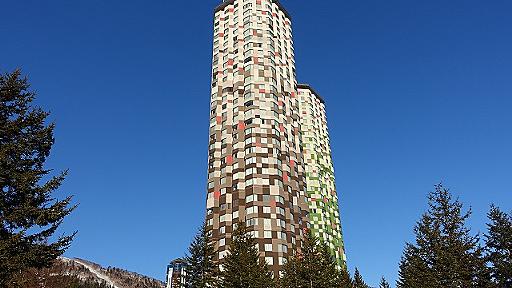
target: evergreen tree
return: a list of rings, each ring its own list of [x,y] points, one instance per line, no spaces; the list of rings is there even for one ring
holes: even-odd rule
[[[488,228],[488,233],[486,236],[486,245],[488,252],[488,259],[491,264],[492,277],[495,283],[500,287],[508,288],[512,287],[512,214],[509,215],[501,211],[498,207],[492,206],[488,215],[488,217],[491,222],[487,224]]]
[[[209,232],[206,228],[206,224],[203,224],[193,241],[188,249],[189,253],[185,258],[186,283],[186,287],[197,288],[216,287],[217,275],[218,277],[217,265],[213,262],[214,260],[215,251]]]
[[[341,275],[340,282],[340,286],[338,287],[345,288],[351,288],[352,286],[353,281],[350,274],[345,266],[344,268],[340,271]]]
[[[380,283],[379,288],[391,288],[389,283],[388,283],[384,277],[382,277]]]
[[[281,286],[284,288],[290,288],[294,287],[303,288],[321,287],[326,288],[331,288],[348,287],[350,284],[350,277],[343,267],[343,271],[339,271],[336,266],[336,262],[330,253],[328,247],[324,243],[320,243],[317,238],[310,233],[306,233],[300,251],[296,251],[295,255],[290,258],[283,268],[283,276],[281,279]]]
[[[267,264],[259,255],[256,242],[243,222],[239,222],[233,232],[231,242],[229,245],[228,254],[224,259],[223,268],[221,275],[220,287],[227,288],[267,288],[275,286],[272,275]]]
[[[453,200],[449,191],[440,184],[435,186],[435,191],[429,194],[429,209],[421,218],[414,230],[416,237],[416,244],[406,244],[400,265],[398,287],[409,288],[455,288],[490,287],[489,276],[483,255],[483,250],[479,245],[479,237],[470,235],[470,231],[466,226],[466,220],[471,216],[471,211],[463,213],[463,204],[457,200]]]
[[[358,269],[357,267],[355,270],[353,283],[352,287],[355,288],[369,288],[369,286],[364,282],[363,278]]]
[[[17,70],[10,74],[0,75],[0,259],[0,287],[4,286],[22,272],[30,268],[39,268],[48,266],[69,247],[74,235],[62,236],[53,242],[49,241],[63,220],[74,208],[70,206],[71,196],[60,201],[53,198],[52,193],[59,187],[68,172],[64,172],[52,177],[50,176],[51,170],[45,168],[45,162],[54,143],[53,131],[54,125],[45,123],[49,113],[31,105],[35,98],[35,93],[28,90],[29,86],[27,79],[21,77],[21,71]]]

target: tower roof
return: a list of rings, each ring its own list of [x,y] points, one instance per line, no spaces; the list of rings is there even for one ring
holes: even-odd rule
[[[318,93],[308,84],[297,84],[297,88],[300,89],[307,89],[311,91],[320,101],[321,103],[325,104],[325,100],[321,97],[319,93]]]
[[[235,0],[224,0],[223,3],[217,6],[214,11],[217,12],[224,9],[226,6],[234,4]],[[284,7],[279,1],[280,0],[270,0],[274,3],[280,8],[287,17],[291,20],[291,16]]]
[[[173,260],[169,263],[171,264],[174,264],[185,263],[185,260],[181,258],[178,258]]]

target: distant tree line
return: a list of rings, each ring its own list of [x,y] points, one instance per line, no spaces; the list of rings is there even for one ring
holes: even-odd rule
[[[68,263],[67,264],[57,260],[48,268],[43,268],[39,269],[33,268],[24,271],[16,280],[16,284],[10,284],[4,287],[17,288],[37,288],[41,287],[56,288],[110,288],[112,287],[105,282],[98,283],[97,279],[94,279],[86,277],[88,270],[82,267],[73,266],[71,271]]]
[[[260,256],[256,247],[256,242],[243,222],[238,222],[233,232],[232,239],[227,255],[224,259],[221,272],[218,264],[214,262],[215,249],[210,234],[203,224],[190,246],[188,255],[184,258],[185,262],[186,282],[184,287],[191,288],[220,287],[225,288],[241,288],[245,287],[266,288],[280,287],[285,288],[317,288],[321,287],[330,288],[369,288],[357,268],[355,271],[353,279],[345,268],[339,269],[326,244],[320,241],[310,232],[306,233],[300,250],[290,257],[283,268],[281,277],[274,277],[270,271],[268,265]],[[384,278],[382,283],[387,284]]]
[[[464,211],[463,205],[458,199],[454,200],[449,190],[438,184],[428,198],[428,209],[414,227],[415,243],[406,243],[399,268],[399,278],[396,284],[398,288],[512,288],[512,213],[507,214],[493,205],[488,213],[489,223],[483,246],[478,235],[472,235],[466,223],[471,214],[471,210]],[[219,271],[218,264],[214,262],[215,248],[207,228],[203,225],[189,248],[189,253],[185,259],[187,280],[186,287],[195,288],[220,287],[225,288],[268,288],[272,287],[287,288],[369,288],[357,268],[352,278],[345,268],[339,270],[326,245],[310,233],[306,234],[300,248],[291,255],[284,266],[280,277],[272,274],[267,265],[256,249],[256,243],[243,222],[236,224],[228,251],[223,263],[223,270]],[[382,277],[378,288],[390,288],[390,284]]]
[[[126,270],[113,267],[109,267],[106,269],[102,269],[108,277],[114,281],[118,285],[121,287],[140,288],[161,288],[162,284],[161,282],[139,274],[131,272]]]

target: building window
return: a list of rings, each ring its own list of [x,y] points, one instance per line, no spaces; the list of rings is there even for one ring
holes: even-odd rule
[[[252,202],[257,201],[257,195],[249,195],[247,196],[246,197],[246,203],[248,203]]]
[[[286,258],[282,257],[277,258],[279,259],[279,265],[285,265],[287,263]]]
[[[252,206],[248,208],[247,207],[246,214],[253,214],[258,212],[258,207],[256,206]]]
[[[258,223],[258,219],[256,218],[251,218],[253,219],[249,219],[246,221],[246,225],[249,226],[256,226]]]

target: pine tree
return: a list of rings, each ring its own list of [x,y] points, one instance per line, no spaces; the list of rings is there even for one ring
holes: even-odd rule
[[[416,244],[406,244],[400,265],[398,287],[409,288],[459,288],[486,287],[490,285],[488,272],[483,255],[483,250],[479,245],[479,235],[472,236],[465,223],[471,214],[471,210],[463,214],[463,204],[457,200],[453,200],[449,191],[440,184],[435,186],[435,191],[429,194],[429,209],[421,218],[414,230],[416,237]]]
[[[345,274],[337,269],[335,260],[330,253],[328,247],[324,243],[320,243],[319,240],[310,233],[306,233],[300,251],[296,251],[294,257],[293,255],[283,267],[283,276],[281,279],[281,286],[284,288],[290,288],[294,287],[303,288],[321,287],[326,288],[331,288],[348,287],[350,283],[350,277],[345,269]]]
[[[188,250],[189,254],[185,257],[186,287],[197,288],[216,287],[217,276],[218,276],[217,266],[214,262],[215,251],[209,232],[206,228],[206,224],[203,224],[190,246]]]
[[[512,287],[512,213],[509,215],[501,211],[498,207],[492,206],[488,215],[490,222],[488,225],[488,233],[486,236],[486,247],[488,251],[488,259],[491,264],[492,277],[495,283],[500,287],[508,288]]]
[[[359,268],[356,268],[354,273],[353,288],[369,288],[369,287],[365,282],[363,279],[363,278],[358,269]]]
[[[239,222],[233,232],[231,243],[229,244],[228,255],[224,258],[223,269],[221,276],[220,287],[227,288],[265,288],[274,287],[274,282],[271,273],[267,264],[259,255],[256,242],[243,222]]]
[[[51,243],[52,236],[64,219],[75,208],[70,206],[71,196],[61,201],[54,199],[52,194],[61,184],[68,172],[61,173],[56,176],[50,177],[51,170],[45,168],[45,162],[50,153],[54,140],[53,134],[54,124],[45,124],[49,113],[31,105],[35,98],[35,93],[28,90],[29,86],[27,79],[21,77],[21,71],[17,70],[10,74],[0,75],[0,259],[0,287],[12,282],[15,277],[30,268],[48,267],[51,263],[69,247],[74,235],[62,236]]]
[[[344,268],[340,271],[341,275],[340,282],[340,286],[338,287],[345,288],[351,288],[352,286],[353,281],[350,274],[345,266]]]
[[[380,283],[379,288],[391,288],[389,283],[388,283],[384,277],[382,277]]]

